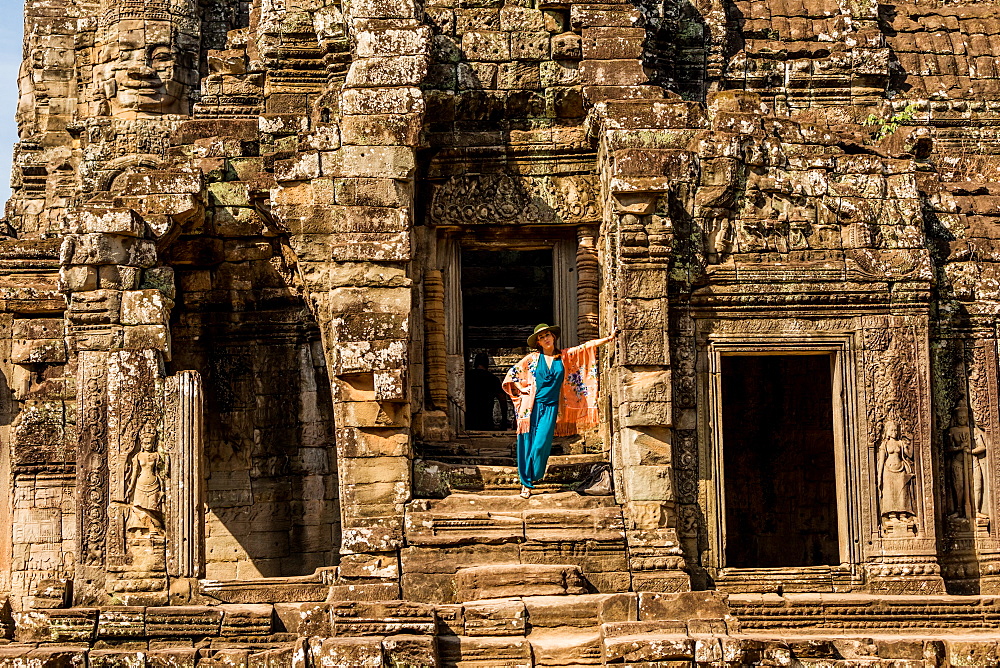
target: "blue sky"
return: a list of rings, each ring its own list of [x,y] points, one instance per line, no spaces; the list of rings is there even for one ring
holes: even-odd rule
[[[4,17],[0,24],[0,203],[6,202],[10,195],[9,183],[13,146],[17,139],[17,133],[14,117],[18,98],[17,83],[17,75],[22,57],[23,19],[23,2],[19,0],[0,0],[0,16]]]

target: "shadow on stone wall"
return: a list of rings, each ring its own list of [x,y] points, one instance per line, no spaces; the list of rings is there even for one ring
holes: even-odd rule
[[[318,326],[302,298],[287,284],[286,275],[273,267],[280,254],[277,241],[226,240],[224,248],[253,249],[248,255],[225,251],[215,262],[177,267],[179,291],[174,317],[173,367],[198,369],[205,383],[206,578],[224,580],[306,575],[320,567],[335,565],[339,548],[339,506],[331,395]]]

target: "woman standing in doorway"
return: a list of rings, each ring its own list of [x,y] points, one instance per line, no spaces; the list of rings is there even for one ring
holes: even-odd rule
[[[572,435],[583,429],[594,426],[598,423],[597,394],[597,348],[616,339],[617,331],[605,338],[590,341],[578,346],[562,350],[555,347],[561,328],[543,323],[536,326],[527,341],[528,346],[537,350],[527,355],[509,370],[503,383],[503,389],[514,401],[517,423],[517,458],[519,478],[522,486],[521,496],[528,499],[534,486],[544,475],[554,436]]]

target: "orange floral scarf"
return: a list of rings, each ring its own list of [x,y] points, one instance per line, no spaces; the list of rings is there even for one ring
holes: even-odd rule
[[[555,436],[568,436],[598,425],[597,391],[598,384],[597,343],[592,341],[578,346],[562,350],[560,354],[565,373],[560,395],[559,409],[555,430]],[[530,431],[530,420],[536,392],[534,373],[540,358],[540,352],[533,352],[524,357],[509,370],[503,382],[503,389],[513,400],[517,421],[517,433],[526,433]]]

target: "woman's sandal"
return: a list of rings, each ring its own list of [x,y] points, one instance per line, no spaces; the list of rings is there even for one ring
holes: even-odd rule
[[[531,489],[523,485],[520,493],[520,497],[526,499],[530,497],[531,495]]]

